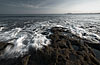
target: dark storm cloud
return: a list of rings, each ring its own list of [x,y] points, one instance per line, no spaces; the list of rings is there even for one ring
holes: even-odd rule
[[[32,5],[34,9],[35,5],[37,7],[44,7],[58,4],[62,2],[62,1],[66,1],[64,0],[0,0],[0,5],[1,3],[4,7],[4,5],[7,6],[15,6],[18,7],[16,6],[20,7],[18,6],[23,7],[25,6],[26,7],[32,7]]]
[[[51,13],[51,9],[53,12],[58,4],[59,6],[59,4],[64,2],[65,1],[67,0],[0,0],[0,6],[1,10],[0,8],[0,14],[2,12],[6,14],[7,13],[46,13],[47,11],[47,14],[49,10]]]

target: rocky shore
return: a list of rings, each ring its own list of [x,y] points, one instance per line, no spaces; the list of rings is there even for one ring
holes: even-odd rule
[[[5,59],[7,58],[1,59],[0,60],[0,65],[100,65],[100,43],[96,44],[91,42],[91,41],[85,39],[81,39],[81,38],[73,34],[69,31],[64,28],[60,27],[52,27],[54,28],[50,29],[50,32],[53,33],[46,37],[50,39],[51,39],[51,44],[47,46],[45,46],[41,49],[36,50],[35,48],[31,47],[29,48],[29,52],[25,55],[23,57],[13,58]],[[6,47],[10,45],[11,46],[13,47],[14,45],[10,43],[8,43],[0,42],[0,55],[2,55]],[[41,33],[44,35],[47,33]]]

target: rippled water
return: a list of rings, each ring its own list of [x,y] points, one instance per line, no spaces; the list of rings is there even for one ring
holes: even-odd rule
[[[49,39],[45,37],[51,34],[52,34],[48,29],[52,28],[53,27],[63,27],[69,30],[74,34],[81,37],[82,38],[88,39],[89,40],[95,43],[99,43],[100,41],[100,15],[98,14],[94,15],[16,15],[12,16],[10,15],[4,16],[0,16],[0,41],[3,42],[13,43],[14,45],[13,49],[9,47],[8,46],[6,50],[5,51],[4,56],[6,56],[11,58],[12,57],[17,57],[24,54],[28,52],[29,47],[32,47],[36,49],[40,49],[44,47],[43,46],[51,44],[50,43],[50,39]],[[40,33],[42,33],[45,32],[48,34],[44,35]],[[11,55],[13,56],[10,57],[10,56]]]

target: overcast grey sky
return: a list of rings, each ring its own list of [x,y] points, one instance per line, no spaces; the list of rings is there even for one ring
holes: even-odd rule
[[[96,12],[100,12],[100,0],[0,0],[0,14],[50,14],[65,13],[73,13],[71,12],[78,13],[89,13],[93,12],[92,13]]]

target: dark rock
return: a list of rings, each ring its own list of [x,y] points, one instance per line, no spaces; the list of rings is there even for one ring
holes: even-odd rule
[[[41,34],[46,35],[50,34],[47,32],[42,32]]]
[[[65,28],[57,27],[53,27],[51,30],[52,34],[47,37],[50,39],[51,39],[51,45],[45,46],[41,49],[36,50],[35,48],[31,47],[29,49],[29,53],[26,55],[22,57],[15,58],[7,60],[6,59],[0,60],[0,65],[100,65],[100,59],[97,58],[97,56],[100,57],[100,53],[99,55],[100,49],[100,44],[95,44],[87,40],[83,39],[82,39],[79,37],[78,37],[75,35],[66,31]],[[7,44],[1,44],[0,47],[1,45],[0,49],[2,49],[2,50],[6,47],[5,45]],[[68,35],[63,35],[62,33],[66,33],[67,34],[67,33],[73,36],[74,37],[72,37]],[[42,34],[46,34],[48,33],[44,33]],[[97,49],[99,51],[96,51]],[[94,50],[95,48],[96,50]]]

